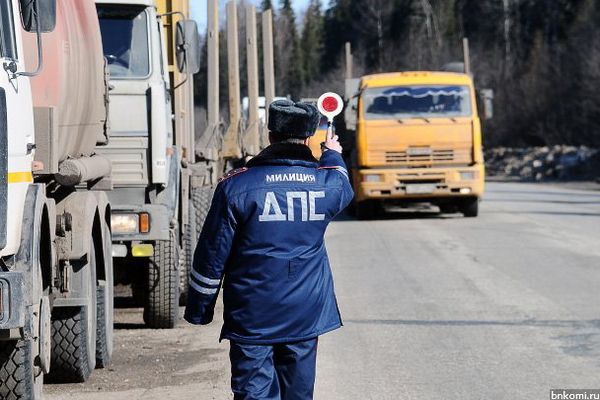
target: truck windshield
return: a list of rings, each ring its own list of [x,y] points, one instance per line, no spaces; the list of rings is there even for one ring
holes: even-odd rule
[[[105,5],[98,5],[98,13],[102,35],[104,55],[107,59],[111,78],[143,78],[148,76],[150,72],[149,41],[148,32],[148,19],[145,7],[131,6],[123,6],[113,7]]]
[[[12,4],[6,0],[0,0],[0,57],[13,59],[17,59],[16,47],[13,26]]]
[[[363,114],[365,119],[388,119],[393,118],[400,119],[423,118],[451,118],[471,115],[470,91],[468,86],[434,85],[418,85],[413,86],[377,87],[368,87],[361,96],[363,103]]]

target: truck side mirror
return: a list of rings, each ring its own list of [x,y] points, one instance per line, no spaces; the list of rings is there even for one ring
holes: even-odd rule
[[[187,73],[194,74],[198,72],[200,68],[200,38],[196,22],[193,20],[181,20],[177,22],[176,35],[176,54],[178,70],[182,73]]]
[[[482,116],[484,120],[488,120],[493,118],[493,103],[494,93],[493,89],[481,89],[479,92],[481,100],[483,107],[483,114]]]
[[[43,33],[47,32],[51,32],[55,29],[56,23],[56,0],[20,0],[22,21],[23,27],[27,32],[37,32],[38,30],[37,24],[39,20],[40,27],[39,31]]]

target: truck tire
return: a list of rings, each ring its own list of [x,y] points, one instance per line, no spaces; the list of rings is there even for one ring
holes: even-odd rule
[[[96,258],[93,242],[90,247],[89,261],[82,272],[82,281],[86,283],[84,289],[86,301],[86,306],[68,307],[55,307],[52,311],[52,341],[51,364],[50,372],[47,376],[49,381],[59,383],[80,383],[86,381],[94,369],[96,362],[96,345],[97,303],[96,299],[97,293],[95,273],[96,269]]]
[[[192,266],[194,253],[202,228],[211,205],[214,193],[214,189],[209,187],[192,190],[192,198],[190,202],[190,223],[184,237],[185,265],[181,275],[181,303],[184,304],[187,294],[189,276]]]
[[[56,383],[80,383],[86,381],[95,367],[95,338],[93,353],[90,348],[90,331],[89,326],[86,322],[88,319],[87,307],[83,306],[79,307],[66,307],[54,308],[52,318],[53,345],[51,357],[51,369],[48,375],[48,381]]]
[[[50,364],[50,303],[42,272],[43,265],[50,268],[45,262],[49,261],[46,257],[51,253],[49,227],[45,224],[48,220],[42,217],[41,224],[36,226],[33,230],[30,242],[32,246],[27,253],[25,275],[25,286],[30,288],[30,297],[26,300],[34,305],[26,307],[25,324],[22,330],[23,339],[0,341],[0,399],[7,400],[40,400],[42,396],[42,389],[44,378],[44,373],[48,372]]]
[[[193,198],[192,198],[194,205],[196,214],[195,215],[195,220],[197,236],[199,237],[211,205],[214,193],[214,188],[210,187],[206,187],[200,189],[194,190],[192,194]]]
[[[35,359],[34,352],[35,340],[12,340],[10,341],[0,341],[0,399],[7,400],[40,400],[42,397],[43,374],[39,368],[35,366],[34,359]]]
[[[191,267],[192,269],[194,251],[198,240],[198,235],[196,225],[196,210],[192,200],[189,203],[189,214],[188,223],[185,227],[185,232],[183,236],[183,241],[184,261],[180,277],[180,305],[184,306],[186,302],[187,296],[188,283]]]
[[[154,255],[150,257],[148,269],[148,285],[147,300],[144,306],[143,318],[146,325],[151,328],[168,329],[174,328],[178,319],[179,309],[179,285],[180,285],[178,264],[179,262],[178,251],[178,247],[174,232],[171,232],[171,238],[168,240],[157,240],[154,249]]]
[[[114,338],[114,301],[113,297],[114,287],[112,250],[111,237],[111,233],[107,223],[102,222],[104,233],[103,238],[104,263],[105,279],[98,281],[96,298],[97,302],[96,360],[96,368],[105,368],[110,362],[112,357]]]
[[[112,305],[113,291],[109,289],[105,280],[98,283],[97,292],[97,323],[96,346],[96,368],[105,368],[110,362],[112,357],[114,334],[113,328],[114,312]]]
[[[479,200],[476,198],[472,199],[470,199],[464,202],[464,203],[460,205],[459,210],[465,217],[477,217],[478,215],[478,208]]]

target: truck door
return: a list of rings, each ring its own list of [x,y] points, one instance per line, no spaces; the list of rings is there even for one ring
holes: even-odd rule
[[[8,179],[8,129],[6,92],[4,88],[8,71],[4,75],[0,89],[0,250],[6,246],[7,236],[7,225]],[[13,23],[12,4],[7,0],[0,0],[0,55],[4,69],[9,68],[10,64],[13,63],[16,57],[16,46]]]

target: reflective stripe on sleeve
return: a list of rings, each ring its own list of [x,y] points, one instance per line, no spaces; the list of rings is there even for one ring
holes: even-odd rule
[[[348,179],[349,179],[348,171],[344,168],[340,166],[325,166],[317,168],[319,170],[335,170],[339,172],[343,175]]]
[[[191,273],[195,279],[202,283],[207,284],[205,285],[217,286],[221,283],[219,279],[212,279],[205,277],[192,268]]]
[[[345,168],[341,167],[338,167],[336,170],[343,174],[346,178],[349,178],[348,173],[348,172]]]
[[[200,293],[210,295],[216,294],[218,289],[216,288],[205,288],[199,285],[191,279],[189,281],[190,286],[195,290]]]

